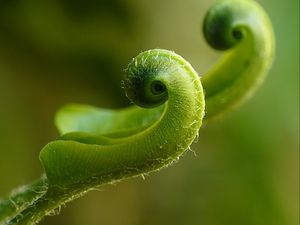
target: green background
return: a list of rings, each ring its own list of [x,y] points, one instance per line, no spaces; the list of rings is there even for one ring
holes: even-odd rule
[[[69,102],[87,103],[103,107],[118,108],[129,104],[120,85],[127,63],[141,51],[157,47],[173,50],[188,60],[201,75],[217,62],[222,53],[211,49],[205,42],[201,33],[201,25],[205,12],[214,2],[210,0],[145,0],[141,1],[127,0],[46,0],[1,0],[0,7],[0,196],[7,196],[12,189],[37,179],[42,172],[38,157],[40,149],[58,135],[53,123],[54,112],[63,104]],[[130,179],[114,185],[107,185],[68,205],[58,216],[46,218],[41,224],[106,225],[296,225],[298,221],[299,197],[299,42],[299,0],[278,1],[260,0],[261,5],[266,9],[273,23],[276,36],[276,59],[266,81],[253,98],[237,110],[201,129],[199,140],[177,164],[145,178]]]

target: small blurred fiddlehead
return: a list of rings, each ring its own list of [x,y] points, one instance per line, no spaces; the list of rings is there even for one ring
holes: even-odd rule
[[[208,73],[203,76],[202,83],[205,91],[206,109],[206,119],[208,120],[223,113],[237,105],[251,96],[254,91],[258,88],[263,81],[273,61],[274,49],[274,37],[271,23],[263,10],[256,2],[249,0],[244,1],[236,0],[224,0],[212,7],[207,13],[204,21],[203,32],[208,43],[214,48],[218,50],[225,50],[226,52],[220,62],[213,67]]]
[[[45,170],[45,175],[41,180],[18,191],[7,200],[0,202],[0,220],[6,220],[8,224],[33,224],[65,203],[82,195],[92,188],[105,183],[110,183],[126,178],[157,170],[170,164],[183,154],[190,145],[197,134],[202,122],[202,118],[204,114],[204,101],[206,106],[206,114],[204,122],[224,113],[249,97],[262,82],[273,60],[274,42],[272,27],[267,16],[258,4],[252,1],[224,0],[213,6],[206,15],[203,28],[204,35],[208,43],[217,50],[226,50],[225,54],[219,63],[210,70],[202,79],[202,83],[205,93],[205,102],[200,80],[193,68],[182,58],[174,53],[164,50],[151,50],[140,54],[129,65],[124,85],[127,95],[137,106],[119,110],[110,110],[81,105],[69,105],[61,109],[56,115],[56,124],[62,135],[59,139],[46,145],[39,155]]]

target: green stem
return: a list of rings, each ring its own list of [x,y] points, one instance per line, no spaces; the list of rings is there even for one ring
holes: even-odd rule
[[[42,196],[46,192],[47,188],[47,183],[44,177],[40,179],[29,185],[24,186],[19,188],[12,193],[9,199],[1,200],[0,203],[0,224],[4,223],[4,222],[13,217],[30,205]]]
[[[242,102],[249,98],[262,83],[273,61],[274,51],[274,36],[271,23],[268,17],[264,11],[256,2],[248,0],[243,1],[239,0],[226,0],[220,2],[209,10],[204,21],[203,32],[208,43],[214,48],[218,50],[227,50],[222,59],[203,77],[202,82],[205,91],[206,111],[206,120],[209,120],[237,106]]]
[[[62,205],[83,195],[86,191],[83,190],[79,193],[72,190],[59,188],[54,186],[48,185],[46,192],[25,208],[17,214],[11,220],[6,223],[6,225],[11,224],[27,225],[34,224],[38,223],[42,218],[48,215],[55,215],[59,213]]]
[[[51,142],[43,148],[40,154],[40,158],[46,173],[48,185],[48,189],[46,193],[6,224],[34,224],[61,205],[79,196],[89,190],[100,185],[147,173],[161,169],[176,161],[189,147],[198,133],[204,114],[204,96],[200,80],[197,74],[188,62],[178,55],[170,51],[157,49],[148,51],[140,54],[129,64],[125,81],[125,87],[127,95],[132,101],[139,105],[147,108],[165,104],[158,109],[163,111],[160,118],[144,130],[127,136],[115,137],[102,136],[84,132],[75,132],[64,135],[58,140]],[[131,122],[123,119],[123,124]]]
[[[0,220],[5,221],[9,224],[34,224],[50,213],[56,213],[55,209],[85,193],[89,190],[100,185],[158,170],[176,161],[189,147],[198,133],[204,114],[204,101],[206,105],[205,122],[223,114],[238,105],[250,96],[260,86],[273,60],[274,50],[274,39],[271,23],[262,8],[252,0],[225,0],[217,3],[210,9],[205,18],[203,29],[206,40],[214,49],[227,51],[223,57],[202,79],[205,95],[205,101],[200,79],[189,63],[179,56],[172,52],[158,49],[145,52],[137,56],[128,66],[124,85],[128,98],[137,105],[119,110],[109,110],[83,105],[69,105],[61,109],[56,115],[56,124],[62,136],[57,140],[49,143],[42,149],[40,156],[47,178],[42,179],[13,195],[9,199],[0,202]]]

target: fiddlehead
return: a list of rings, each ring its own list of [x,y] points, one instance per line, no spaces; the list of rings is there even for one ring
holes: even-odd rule
[[[251,96],[263,81],[268,71],[273,60],[274,50],[274,37],[272,27],[268,17],[262,8],[255,2],[251,0],[223,0],[212,6],[205,16],[203,27],[203,32],[206,39],[213,49],[226,51],[219,62],[202,77],[202,82],[205,93],[206,111],[204,123],[234,108]],[[145,114],[145,110],[133,106],[126,109],[111,112],[94,107],[82,105],[67,105],[58,112],[56,118],[56,125],[61,133],[65,133],[73,131],[82,131],[95,132],[104,134],[111,133],[134,132],[139,130],[156,120],[162,112],[159,108]],[[136,114],[138,119],[131,123],[124,126],[120,118],[130,120]]]
[[[206,110],[206,118],[207,120],[221,114],[225,111],[232,108],[251,96],[251,95],[263,81],[268,71],[273,60],[274,48],[274,39],[272,27],[268,17],[261,7],[255,2],[251,0],[242,1],[240,0],[226,0],[220,2],[211,8],[206,15],[204,22],[203,31],[205,37],[207,41],[214,49],[227,51],[217,65],[205,74],[202,81],[205,92]]]
[[[204,100],[200,81],[195,72],[189,64],[177,55],[165,50],[152,50],[141,54],[129,65],[125,82],[125,88],[128,96],[132,101],[141,106],[152,107],[162,103],[168,99],[161,118],[146,129],[138,133],[131,136],[118,138],[100,137],[86,133],[72,133],[61,136],[61,140],[51,143],[42,150],[40,157],[45,169],[49,181],[60,185],[69,186],[65,183],[76,184],[94,182],[95,177],[100,176],[101,180],[110,179],[111,176],[121,178],[136,171],[139,175],[141,171],[152,170],[163,165],[177,158],[182,149],[177,146],[181,146],[185,149],[190,145],[200,127],[202,121]],[[79,182],[77,177],[73,178],[68,175],[68,168],[72,167],[81,176],[83,180]],[[85,180],[86,177],[90,177],[90,171],[94,170],[95,176],[91,181]],[[154,90],[158,84],[164,88],[158,93]],[[66,165],[64,160],[69,158],[70,165]],[[82,153],[77,157],[74,151]],[[87,175],[85,176],[83,168],[87,171]],[[89,145],[87,144],[97,144],[100,146]],[[97,156],[100,152],[102,156]],[[64,149],[62,151],[55,149]],[[174,133],[176,129],[178,133]],[[174,153],[175,157],[171,157]],[[74,168],[75,164],[79,164]]]
[[[176,71],[192,74],[192,81],[198,85],[199,81],[193,70],[184,60],[173,53],[169,56],[169,52],[160,50],[153,50],[135,59],[129,67],[128,76],[125,82],[128,97],[138,104],[145,107],[156,106],[168,98],[168,102],[155,108],[145,109],[135,106],[119,110],[99,109],[91,106],[79,105],[68,105],[58,112],[56,119],[56,123],[63,136],[58,140],[50,143],[41,152],[41,159],[45,168],[47,178],[38,189],[48,186],[45,194],[32,196],[30,190],[28,197],[31,206],[23,205],[16,213],[21,212],[7,224],[24,224],[36,222],[53,209],[75,197],[79,196],[93,186],[154,170],[167,165],[183,152],[191,142],[201,124],[201,118],[203,114],[203,97],[201,88],[192,89],[193,85],[188,88],[174,87],[180,83],[173,79],[178,77]],[[204,122],[222,114],[249,97],[262,82],[272,62],[274,47],[274,41],[272,28],[268,18],[260,6],[250,0],[224,0],[213,6],[208,12],[204,21],[203,31],[208,42],[213,48],[226,51],[220,62],[203,76],[202,81],[205,92],[206,112]],[[183,94],[193,93],[193,101],[186,99],[187,109],[191,110],[197,117],[193,119],[184,117],[178,117],[178,109],[190,116],[178,103],[183,101]],[[167,83],[162,74],[175,74]],[[169,141],[188,136],[183,143]],[[10,202],[0,202],[0,209]],[[164,130],[174,128],[172,135]],[[157,141],[155,146],[150,145],[153,141]],[[155,61],[149,63],[149,58]],[[152,152],[152,147],[158,150]],[[174,118],[169,120],[165,118]],[[183,135],[185,131],[187,136]]]
[[[150,50],[139,55],[129,64],[124,84],[127,95],[137,105],[145,107],[154,107],[166,103],[158,109],[163,111],[160,118],[155,122],[137,133],[115,137],[101,136],[93,133],[81,132],[75,132],[66,134],[45,146],[40,153],[40,158],[46,173],[48,189],[46,193],[15,217],[7,224],[33,224],[62,204],[81,195],[90,189],[99,185],[150,172],[164,167],[177,160],[193,141],[201,125],[204,114],[204,97],[201,83],[197,74],[188,62],[175,53],[165,50]]]

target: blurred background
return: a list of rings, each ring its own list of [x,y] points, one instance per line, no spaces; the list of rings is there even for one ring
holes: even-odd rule
[[[146,0],[142,1],[126,0],[44,0],[0,0],[0,196],[7,196],[12,189],[37,179],[43,171],[38,158],[39,152],[44,145],[58,136],[53,121],[55,111],[64,104],[70,102],[85,103],[103,107],[115,108],[124,107],[129,103],[120,87],[123,71],[131,59],[141,51],[157,47],[174,50],[188,60],[200,74],[204,74],[222,54],[211,49],[205,42],[201,33],[201,25],[205,12],[213,4],[213,0]],[[275,29],[277,45],[275,62],[266,81],[253,98],[237,110],[222,119],[209,124],[201,129],[199,141],[191,146],[195,153],[189,152],[175,165],[146,177],[126,180],[113,186],[109,185],[69,204],[58,216],[48,217],[40,224],[45,225],[63,224],[76,225],[219,225],[298,225],[299,195],[299,52],[299,0],[278,1],[268,0],[258,0],[270,16]]]

